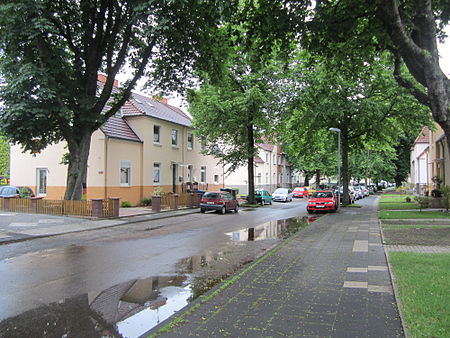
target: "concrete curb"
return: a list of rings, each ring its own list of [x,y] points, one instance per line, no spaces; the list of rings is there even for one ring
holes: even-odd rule
[[[403,311],[402,304],[397,286],[396,278],[395,277],[389,258],[389,254],[386,248],[383,229],[381,220],[379,218],[379,224],[383,249],[387,263],[393,289],[394,293],[394,297],[396,301],[397,305],[397,308],[399,312],[400,319],[404,334],[406,338],[411,338],[411,336],[408,329],[406,325],[404,312]]]

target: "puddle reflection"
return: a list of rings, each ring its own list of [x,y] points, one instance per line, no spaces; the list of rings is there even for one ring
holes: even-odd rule
[[[253,252],[249,249],[256,246],[233,246],[209,251],[203,255],[184,258],[176,265],[176,274],[168,276],[161,276],[138,279],[115,285],[103,291],[91,292],[40,307],[1,321],[0,326],[0,337],[71,337],[75,336],[90,337],[138,337],[144,334],[169,317],[234,273],[260,253],[261,248],[256,248]],[[265,239],[280,239],[288,237],[313,221],[318,217],[299,217],[265,223],[251,228],[228,233],[232,241],[261,241]],[[83,250],[73,246],[70,250]]]
[[[247,241],[257,241],[271,239],[284,239],[299,231],[301,229],[317,220],[319,216],[312,217],[297,217],[280,220],[270,221],[254,227],[226,233],[234,241],[244,242]]]

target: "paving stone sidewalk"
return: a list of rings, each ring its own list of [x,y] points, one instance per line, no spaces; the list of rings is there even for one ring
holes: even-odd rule
[[[381,242],[377,210],[377,197],[370,197],[360,202],[364,207],[360,209],[345,208],[334,214],[324,216],[239,274],[233,277],[233,282],[227,287],[217,287],[150,332],[163,337],[186,337],[190,336],[207,337],[404,337],[384,252]],[[179,323],[167,332],[158,331],[175,319]]]

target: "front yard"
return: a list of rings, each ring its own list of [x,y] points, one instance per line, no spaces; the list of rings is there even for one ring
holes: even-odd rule
[[[399,295],[399,304],[406,327],[412,337],[450,337],[450,313],[449,309],[450,299],[450,253],[438,253],[396,252],[387,250],[389,262],[392,270],[394,283]],[[379,212],[382,223],[383,245],[410,246],[431,246],[448,247],[450,252],[450,213],[437,211],[403,211],[383,210]],[[392,201],[390,198],[380,199],[380,210],[383,206],[394,206],[398,210],[400,204],[417,204],[398,201],[393,196]]]
[[[450,303],[450,254],[423,254],[407,252],[391,252],[389,255],[391,266],[394,271],[396,285],[399,292],[405,323],[412,337],[450,337],[450,313],[449,309]]]

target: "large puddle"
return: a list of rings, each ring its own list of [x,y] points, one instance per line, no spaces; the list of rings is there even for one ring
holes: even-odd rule
[[[190,302],[209,290],[254,259],[258,251],[258,247],[253,251],[249,249],[250,243],[242,246],[242,242],[253,242],[268,240],[279,240],[288,237],[316,219],[311,217],[302,217],[268,222],[254,227],[227,233],[230,238],[231,246],[206,253],[201,256],[195,256],[183,259],[177,265],[178,274],[174,275],[152,277],[128,281],[97,292],[90,292],[31,310],[0,322],[0,337],[79,337],[139,337],[186,306]]]

